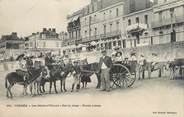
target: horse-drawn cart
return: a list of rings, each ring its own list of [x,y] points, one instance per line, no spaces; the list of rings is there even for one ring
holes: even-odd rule
[[[131,87],[134,83],[136,79],[136,73],[135,75],[136,67],[136,63],[133,61],[128,62],[130,63],[121,63],[117,62],[113,63],[113,67],[111,68],[110,75],[111,77],[110,78],[112,82],[112,87],[116,86],[117,87]],[[88,74],[90,75],[94,73],[97,75],[98,82],[97,87],[98,89],[100,85],[100,76],[98,64],[99,65],[96,61],[96,63],[87,64],[82,66],[82,74]]]

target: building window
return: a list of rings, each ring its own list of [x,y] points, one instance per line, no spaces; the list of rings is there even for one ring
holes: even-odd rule
[[[116,22],[117,27],[117,31],[119,31],[119,21]]]
[[[148,15],[146,15],[144,16],[145,20],[145,24],[149,25],[148,24]]]
[[[162,11],[160,11],[159,14],[159,22],[162,22]]]
[[[120,45],[122,44],[120,40],[118,42],[118,46],[122,46]]]
[[[87,31],[85,31],[85,39],[87,36]]]
[[[104,25],[104,34],[106,34],[106,25]]]
[[[176,32],[173,28],[173,31],[171,33],[171,43],[176,42]],[[178,38],[179,38],[179,37],[178,36]]]
[[[112,15],[112,11],[110,9],[109,13],[109,17],[112,18],[111,15]]]
[[[104,11],[103,18],[104,16],[104,21],[106,18],[106,13]]]
[[[136,23],[139,23],[139,17],[136,17]]]
[[[151,35],[151,45],[153,45],[153,37]]]
[[[94,15],[94,22],[96,22],[96,15]]]
[[[113,41],[113,46],[116,46],[116,41]]]
[[[134,12],[136,9],[135,3],[136,5],[135,0],[130,0],[130,13]]]
[[[118,18],[119,14],[119,9],[117,7],[116,11],[116,15]]]
[[[110,50],[111,48],[112,50],[112,43],[110,41],[108,45]]]
[[[123,48],[126,48],[126,42],[127,41],[123,40]]]
[[[174,8],[171,8],[170,10],[171,20],[173,18],[174,14]]]
[[[162,43],[163,39],[163,31],[160,31],[159,33],[160,41],[159,39],[160,45]]]
[[[112,24],[110,24],[110,32],[112,32]]]
[[[95,28],[94,36],[95,35],[96,37],[97,33],[97,28]]]
[[[91,24],[92,18],[90,15],[89,20],[89,26]]]
[[[128,24],[130,27],[131,23],[131,19],[128,20]]]

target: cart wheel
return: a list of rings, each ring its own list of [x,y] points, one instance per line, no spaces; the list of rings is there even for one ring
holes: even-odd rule
[[[119,64],[114,64],[111,72],[112,74],[111,73],[112,80],[115,85],[119,87],[131,87],[134,83],[136,79],[136,78],[132,76],[128,68],[123,65]]]

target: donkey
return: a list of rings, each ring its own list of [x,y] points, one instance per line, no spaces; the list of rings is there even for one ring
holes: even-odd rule
[[[13,93],[12,95],[11,88],[16,84],[22,85],[24,86],[23,95],[27,95],[27,89],[28,85],[29,85],[36,80],[39,75],[39,69],[38,71],[34,71],[30,72],[21,70],[16,70],[16,72],[12,72],[7,74],[5,78],[5,87],[7,90],[6,97],[9,98],[13,98]]]
[[[58,65],[54,65],[53,64],[52,69],[49,70],[50,74],[50,78],[45,79],[44,77],[41,82],[41,88],[42,86],[41,91],[41,92],[45,92],[45,83],[48,82],[50,83],[49,93],[51,94],[52,86],[53,82],[54,84],[55,93],[58,93],[56,86],[56,81],[59,80],[60,80],[61,92],[63,92],[63,89],[66,93],[67,91],[65,86],[66,84],[66,79],[70,72],[71,74],[73,71],[73,67],[68,65],[64,66]]]

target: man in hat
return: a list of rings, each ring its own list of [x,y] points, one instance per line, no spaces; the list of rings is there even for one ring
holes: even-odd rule
[[[110,90],[110,71],[112,67],[113,64],[112,61],[111,57],[107,56],[107,54],[106,50],[103,50],[102,53],[102,57],[100,59],[99,66],[101,74],[101,81],[102,87],[102,91],[106,91],[109,92]]]
[[[136,54],[137,53],[131,53],[131,61],[137,61]]]
[[[138,63],[139,63],[139,70],[138,68],[139,72],[139,76],[138,76],[140,81],[141,78],[141,76],[143,80],[145,77],[145,68],[146,60],[144,56],[145,55],[140,55]]]
[[[52,69],[52,64],[54,61],[51,55],[51,53],[48,53],[45,58],[45,65],[50,69],[48,70]]]
[[[78,61],[74,61],[74,68],[73,66],[74,70],[72,74],[73,74],[73,81],[74,79],[72,86],[72,91],[71,92],[75,91],[74,90],[75,84],[76,86],[76,91],[78,92],[80,88],[80,81],[81,81],[80,77],[81,73],[81,69]]]

